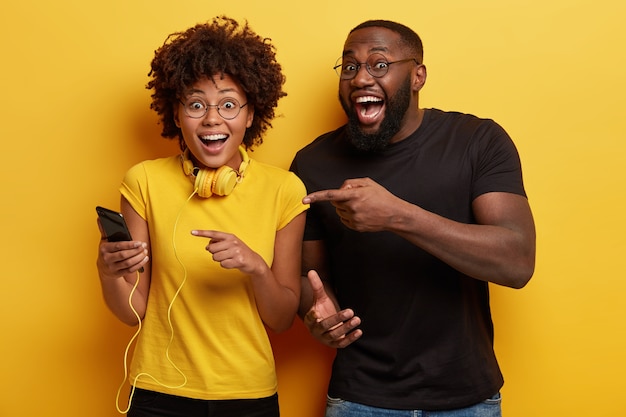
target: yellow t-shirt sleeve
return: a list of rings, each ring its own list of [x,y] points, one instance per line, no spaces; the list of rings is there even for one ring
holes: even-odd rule
[[[289,172],[282,188],[281,189],[281,198],[284,199],[284,207],[283,216],[279,219],[278,230],[283,228],[298,215],[309,208],[309,204],[303,204],[302,200],[306,195],[306,189],[303,183],[296,175],[291,172]]]
[[[121,194],[130,204],[137,213],[145,220],[147,219],[146,212],[146,203],[147,199],[142,190],[147,190],[147,177],[144,165],[143,163],[139,163],[128,170],[125,175],[120,186],[119,190]]]

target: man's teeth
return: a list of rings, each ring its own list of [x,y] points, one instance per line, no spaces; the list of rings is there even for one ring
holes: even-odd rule
[[[200,136],[200,140],[201,139],[205,141],[212,141],[223,140],[227,138],[227,135],[223,134],[218,134],[220,135],[212,135]]]
[[[356,103],[365,103],[379,102],[383,101],[379,98],[371,96],[364,96],[362,97],[357,97],[356,99]]]

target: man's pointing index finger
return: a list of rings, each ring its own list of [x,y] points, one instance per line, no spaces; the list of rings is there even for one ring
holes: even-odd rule
[[[302,200],[304,204],[308,204],[316,202],[327,201],[340,201],[348,199],[346,192],[348,190],[329,189],[331,190],[322,190],[311,193],[306,196]]]

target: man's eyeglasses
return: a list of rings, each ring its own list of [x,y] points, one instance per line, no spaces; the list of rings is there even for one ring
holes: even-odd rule
[[[362,65],[364,65],[368,73],[375,78],[380,78],[387,74],[390,65],[392,64],[413,61],[418,65],[421,65],[415,58],[411,58],[395,61],[389,61],[381,54],[372,54],[367,58],[366,62],[362,63],[357,62],[353,59],[349,58],[341,57],[336,61],[336,64],[333,68],[342,80],[351,80],[357,75]]]
[[[192,97],[185,100],[180,100],[185,112],[189,117],[197,119],[205,116],[211,107],[216,107],[218,113],[224,120],[231,120],[235,118],[239,115],[241,109],[249,103],[241,105],[237,99],[227,97],[222,99],[215,105],[208,104],[201,99],[196,97]]]

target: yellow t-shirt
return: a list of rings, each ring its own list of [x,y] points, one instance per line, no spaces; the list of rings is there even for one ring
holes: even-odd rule
[[[183,172],[179,156],[141,162],[128,171],[120,188],[121,193],[148,224],[151,242],[152,275],[147,309],[135,349],[129,375],[131,383],[142,373],[135,385],[140,388],[181,396],[208,400],[258,398],[273,395],[277,389],[274,359],[267,333],[258,312],[249,278],[238,270],[222,268],[205,248],[209,239],[190,235],[193,229],[216,230],[234,234],[272,266],[276,233],[308,207],[300,202],[306,193],[303,183],[291,172],[252,160],[247,168],[243,179],[229,196],[191,197],[194,185]],[[168,308],[170,312],[173,334],[168,321]],[[187,382],[182,386],[184,379],[176,367],[186,376]]]

